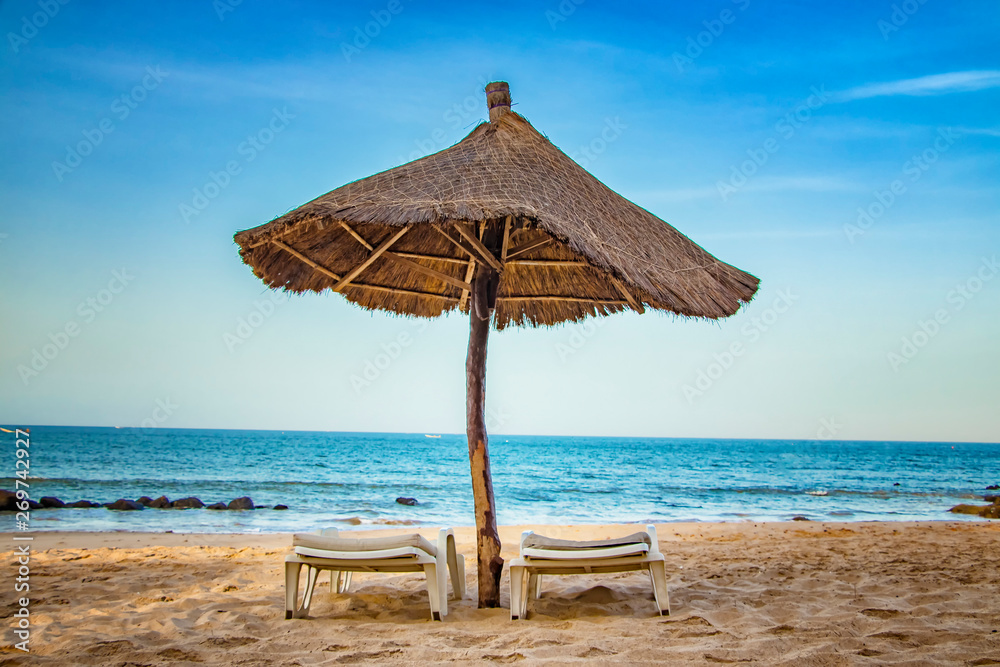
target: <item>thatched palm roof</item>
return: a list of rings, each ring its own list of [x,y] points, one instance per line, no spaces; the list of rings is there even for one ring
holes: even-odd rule
[[[494,114],[491,108],[491,122],[481,124],[460,142],[442,151],[340,187],[264,225],[235,234],[242,258],[267,285],[295,292],[332,288],[362,307],[430,318],[456,308],[466,310],[474,262],[486,262],[501,272],[493,326],[552,324],[631,309],[641,312],[647,307],[687,316],[714,318],[730,316],[754,296],[759,279],[719,260],[659,218],[609,189],[545,138],[523,116],[510,111]],[[485,224],[502,225],[504,241],[498,252],[491,253],[478,242]]]

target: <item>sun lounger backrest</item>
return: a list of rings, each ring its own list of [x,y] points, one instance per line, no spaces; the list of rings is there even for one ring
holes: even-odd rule
[[[601,540],[581,541],[557,539],[531,533],[524,536],[522,543],[522,548],[536,549],[577,551],[585,549],[594,549],[641,544],[652,546],[650,537],[647,532],[638,532],[624,537]]]
[[[422,536],[416,534],[379,538],[353,539],[349,538],[325,536],[313,534],[294,534],[293,539],[293,547],[302,547],[342,552],[368,552],[411,547],[418,549],[433,557],[437,556],[438,551],[436,546]]]

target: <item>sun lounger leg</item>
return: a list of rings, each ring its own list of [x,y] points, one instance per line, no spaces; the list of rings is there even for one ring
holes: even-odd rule
[[[307,565],[307,580],[304,595],[302,608],[299,616],[305,616],[308,614],[312,599],[314,589],[318,579],[319,569],[315,567]]]
[[[529,588],[531,588],[532,594],[534,599],[538,599],[540,596],[542,588],[542,574],[537,574],[532,577],[534,585],[532,587],[529,583]]]
[[[437,569],[437,577],[439,593],[439,601],[440,611],[442,618],[448,614],[448,578],[447,557],[440,557]]]
[[[290,562],[286,561],[285,566],[286,606],[285,619],[296,618],[299,579],[302,563]]]
[[[336,570],[330,570],[330,589],[331,593],[339,593],[341,586],[341,572]]]
[[[448,567],[451,579],[454,596],[458,599],[463,599],[465,594],[465,579],[464,556],[457,554],[454,539],[452,535],[448,541],[447,553]]]
[[[441,580],[439,577],[439,567],[433,563],[428,563],[423,566],[424,568],[431,612],[432,620],[440,621],[442,618]],[[446,604],[446,597],[443,603]]]
[[[527,580],[527,569],[522,566],[516,566],[512,565],[510,569],[510,598],[511,620],[517,620],[523,618],[526,614]]]
[[[665,571],[665,562],[662,560],[654,561],[649,564],[649,570],[655,598],[660,615],[670,615],[669,597],[666,580]]]
[[[527,614],[527,609],[530,597],[529,576],[529,572],[526,568],[521,577],[520,582],[521,588],[520,611],[519,617],[526,618]]]
[[[353,572],[349,571],[344,572],[344,576],[339,592],[342,593],[347,593],[351,584]]]

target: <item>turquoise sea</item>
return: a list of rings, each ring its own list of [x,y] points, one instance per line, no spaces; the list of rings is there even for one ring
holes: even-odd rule
[[[285,532],[310,530],[320,526],[470,525],[474,523],[465,435],[214,430],[64,427],[32,427],[30,443],[30,497],[54,496],[68,502],[84,499],[99,502],[165,495],[172,500],[193,495],[208,503],[249,495],[258,506],[288,505],[288,511],[144,510],[118,513],[104,508],[36,510],[31,513],[31,530],[105,530],[199,532]],[[1000,444],[514,436],[496,435],[490,442],[498,517],[501,524],[549,523],[554,524],[703,521],[783,521],[799,515],[815,520],[980,520],[945,512],[956,503],[980,501],[986,486],[1000,483]],[[15,434],[0,433],[8,471],[0,481],[0,489],[14,489]],[[14,514],[2,513],[0,530],[14,530]],[[400,495],[418,499],[414,507],[396,503]]]

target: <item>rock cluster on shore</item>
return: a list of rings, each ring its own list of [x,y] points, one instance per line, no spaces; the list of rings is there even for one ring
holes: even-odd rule
[[[1000,494],[988,494],[983,496],[983,500],[992,504],[983,506],[979,505],[960,504],[948,510],[953,513],[974,515],[989,519],[1000,519]],[[987,490],[995,490],[1000,489],[1000,486],[995,485],[987,486]]]
[[[99,503],[87,500],[83,500],[67,503],[55,497],[47,496],[37,501],[29,500],[29,509],[92,508],[103,507],[111,510],[126,511],[142,510],[147,508],[160,509],[199,509],[203,508],[215,510],[244,510],[267,509],[267,507],[255,505],[250,497],[239,497],[227,503],[219,502],[207,505],[196,497],[188,497],[170,501],[165,495],[154,499],[144,496],[134,500],[122,499],[107,503]],[[18,500],[15,493],[0,489],[0,511],[18,511]],[[288,505],[279,504],[274,506],[274,510],[288,510]]]

